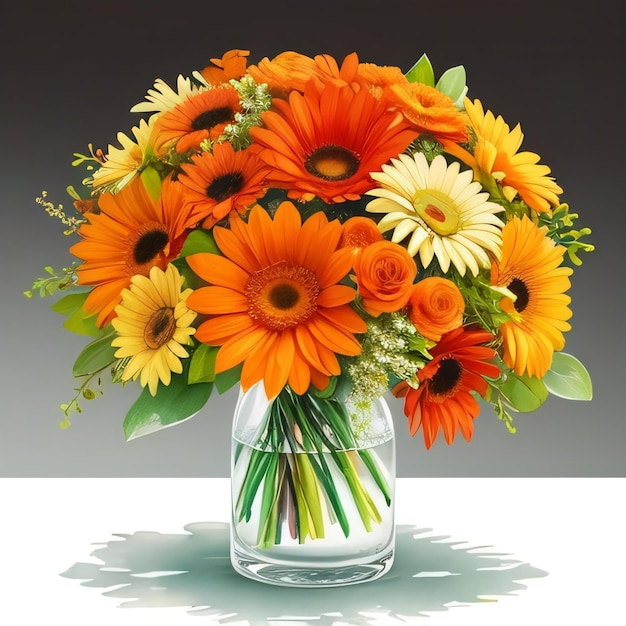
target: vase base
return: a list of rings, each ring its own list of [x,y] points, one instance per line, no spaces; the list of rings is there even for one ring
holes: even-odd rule
[[[394,554],[393,549],[382,555],[378,555],[374,562],[330,566],[314,567],[307,565],[266,563],[254,559],[233,549],[231,553],[231,564],[238,573],[248,578],[261,582],[278,586],[312,588],[344,586],[372,581],[382,577],[392,566]]]

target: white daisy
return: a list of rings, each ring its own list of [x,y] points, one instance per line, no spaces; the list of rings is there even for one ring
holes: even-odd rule
[[[405,247],[414,258],[418,253],[423,267],[427,267],[435,255],[443,272],[448,272],[451,262],[463,276],[468,268],[475,277],[481,268],[490,269],[491,263],[488,251],[498,259],[501,251],[503,222],[494,214],[504,211],[503,207],[489,200],[489,195],[478,182],[473,181],[473,170],[460,171],[460,165],[457,161],[449,164],[442,155],[435,156],[430,166],[422,153],[416,153],[413,157],[403,154],[382,167],[383,172],[375,172],[370,175],[381,186],[365,193],[377,197],[367,205],[366,211],[385,214],[378,224],[379,230],[383,233],[393,229],[392,241],[398,243],[409,237]]]

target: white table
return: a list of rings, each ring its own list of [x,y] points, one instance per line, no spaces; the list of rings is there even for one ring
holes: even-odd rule
[[[398,479],[397,488],[398,555],[392,570],[379,581],[349,587],[315,590],[288,589],[252,582],[233,573],[228,562],[229,481],[225,479],[0,479],[0,555],[0,626],[165,626],[217,624],[289,626],[307,624],[325,626],[404,624],[482,626],[622,626],[626,625],[625,479]]]

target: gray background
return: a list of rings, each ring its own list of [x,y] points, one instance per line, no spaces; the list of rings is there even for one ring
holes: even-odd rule
[[[624,306],[624,44],[615,6],[603,0],[576,7],[564,2],[516,1],[430,2],[387,0],[348,2],[321,0],[312,3],[261,1],[242,5],[228,2],[110,2],[3,3],[0,28],[1,139],[0,154],[0,342],[2,369],[0,380],[0,476],[228,476],[229,428],[237,392],[214,397],[198,416],[173,428],[127,443],[122,432],[122,418],[136,397],[138,387],[108,386],[104,397],[87,404],[68,431],[60,431],[58,404],[72,397],[72,363],[86,340],[61,329],[63,318],[47,309],[54,300],[26,299],[22,295],[47,264],[59,267],[71,261],[60,223],[35,204],[34,199],[45,188],[53,201],[69,204],[64,185],[78,182],[81,174],[70,165],[73,151],[85,152],[88,142],[104,148],[121,131],[128,133],[140,116],[129,112],[158,76],[174,86],[177,73],[187,74],[233,47],[251,49],[251,63],[288,49],[311,55],[326,52],[339,59],[355,50],[362,61],[408,68],[426,51],[438,74],[460,63],[467,69],[469,93],[513,126],[519,121],[526,136],[522,149],[538,152],[564,189],[563,198],[590,228],[597,248],[573,276],[573,330],[567,334],[566,350],[581,359],[592,375],[595,395],[592,402],[574,402],[550,398],[538,412],[517,415],[518,434],[512,436],[488,409],[477,420],[472,443],[459,439],[450,447],[440,440],[427,452],[420,435],[410,438],[400,401],[390,400],[397,430],[399,476],[623,476],[625,471],[626,413],[623,403]]]

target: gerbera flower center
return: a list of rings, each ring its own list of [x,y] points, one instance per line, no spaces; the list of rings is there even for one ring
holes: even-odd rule
[[[242,189],[244,181],[243,177],[241,173],[229,173],[217,177],[213,179],[206,189],[206,195],[210,198],[218,202],[221,202],[231,197],[237,193]]]
[[[440,361],[438,369],[429,382],[429,391],[436,396],[445,397],[451,395],[455,390],[457,385],[460,380],[463,369],[460,363],[455,358],[445,358]]]
[[[311,270],[288,261],[282,261],[257,271],[250,275],[246,283],[244,292],[248,301],[248,312],[251,317],[273,330],[283,330],[303,323],[310,318],[317,308],[317,299],[320,291],[320,287],[315,275]]]
[[[194,131],[203,130],[209,130],[218,125],[232,121],[234,118],[234,112],[230,107],[225,106],[221,107],[217,107],[203,112],[194,119],[191,123],[191,127]]]
[[[517,297],[513,304],[514,304],[515,310],[519,313],[523,312],[528,305],[529,301],[529,291],[524,281],[518,278],[514,278],[508,286],[508,289]]]
[[[146,344],[149,348],[156,350],[170,341],[176,329],[176,321],[173,307],[163,307],[153,312],[145,326],[143,337]]]
[[[447,195],[435,189],[426,189],[417,191],[413,199],[413,205],[415,210],[419,216],[427,225],[431,229],[436,233],[442,236],[446,236],[458,232],[460,226],[459,213],[458,207]]]
[[[327,145],[319,148],[307,156],[304,165],[306,170],[312,175],[327,181],[336,181],[348,179],[357,173],[360,163],[360,159],[351,151],[343,147],[334,145]]]
[[[168,232],[160,228],[153,227],[140,234],[135,243],[133,249],[133,258],[136,264],[142,265],[150,261],[160,253],[169,242],[169,236]]]

